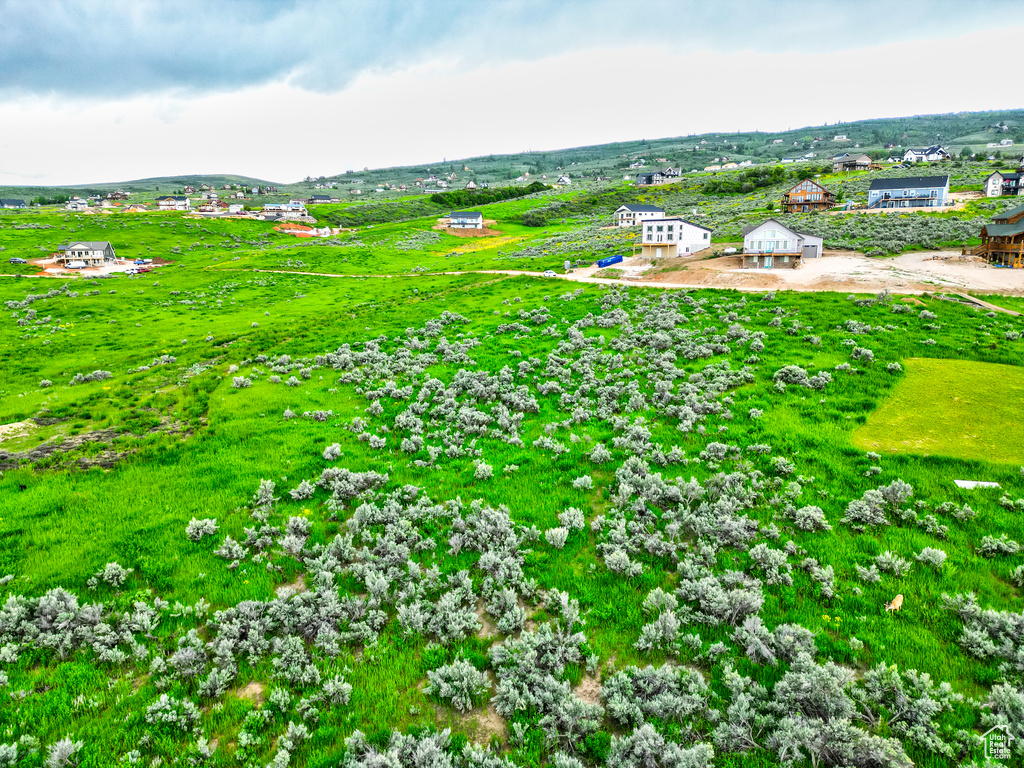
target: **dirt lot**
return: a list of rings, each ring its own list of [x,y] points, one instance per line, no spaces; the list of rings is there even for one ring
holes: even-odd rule
[[[994,267],[975,257],[961,257],[959,251],[916,252],[890,257],[867,257],[857,252],[825,250],[823,258],[806,260],[799,269],[741,269],[739,255],[704,260],[699,255],[680,259],[665,259],[660,265],[636,258],[626,259],[620,266],[631,283],[650,283],[696,287],[726,287],[750,290],[785,289],[805,291],[875,292],[884,289],[899,293],[919,293],[938,290],[977,291],[1024,296],[1024,271]],[[574,273],[573,277],[588,277],[595,269],[590,268]]]

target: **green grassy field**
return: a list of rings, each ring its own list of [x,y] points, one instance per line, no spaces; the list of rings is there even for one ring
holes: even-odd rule
[[[1008,634],[1001,651],[978,656],[963,639],[966,618],[942,607],[942,595],[970,594],[999,617],[1021,611],[1021,591],[1010,575],[1024,560],[1019,550],[987,558],[979,549],[986,535],[1024,541],[1024,478],[1007,457],[1021,445],[1018,422],[973,395],[963,413],[1002,431],[1003,455],[870,451],[861,434],[904,397],[935,422],[951,409],[911,388],[925,364],[924,388],[981,378],[992,369],[1019,383],[1024,359],[1024,321],[925,296],[923,306],[826,294],[583,288],[530,277],[423,274],[493,267],[517,237],[543,253],[545,237],[564,236],[585,255],[590,233],[568,222],[535,229],[501,219],[495,239],[433,238],[430,219],[379,225],[352,234],[362,245],[313,244],[274,234],[261,222],[197,221],[180,216],[82,217],[45,213],[2,218],[4,255],[32,252],[70,236],[114,240],[130,255],[160,256],[174,263],[138,277],[0,280],[0,425],[20,424],[0,439],[0,578],[0,696],[0,744],[20,743],[20,765],[42,765],[51,746],[66,736],[83,741],[79,765],[199,763],[262,766],[279,759],[290,721],[309,731],[284,758],[289,766],[336,766],[355,728],[384,749],[393,730],[453,729],[452,755],[464,740],[490,745],[520,765],[549,765],[559,748],[600,766],[632,731],[605,713],[585,727],[574,713],[629,664],[699,669],[709,688],[706,710],[687,719],[647,716],[661,737],[679,745],[714,744],[714,765],[779,765],[767,735],[784,733],[779,714],[758,703],[762,748],[739,748],[715,728],[737,718],[727,678],[731,669],[772,690],[792,672],[791,659],[769,663],[747,648],[742,621],[686,619],[676,639],[646,651],[636,645],[655,616],[643,604],[659,588],[695,612],[681,565],[706,567],[712,579],[758,578],[763,626],[800,625],[810,631],[815,661],[849,667],[858,681],[879,663],[928,674],[960,694],[984,701],[997,684],[1020,685],[1006,654],[1020,645]],[[560,709],[525,704],[503,718],[496,686],[466,715],[423,689],[428,673],[463,656],[495,680],[509,674],[487,654],[565,620],[551,589],[580,602],[582,638],[550,641],[567,655],[551,679],[572,686]],[[958,732],[981,733],[986,711],[960,700],[929,715],[948,753],[899,728],[888,705],[865,700],[851,727],[874,738],[895,738],[917,766],[959,765],[981,757],[980,745]],[[525,619],[524,631],[497,632],[487,601],[500,568],[464,542],[475,499],[514,529],[509,582]],[[451,641],[402,623],[414,595],[430,604],[442,599],[406,574],[433,568],[445,579],[467,570],[475,596],[463,609],[485,625]],[[273,612],[265,652],[223,651],[223,612],[259,603]],[[99,625],[86,610],[73,642],[38,617],[37,599],[60,587],[101,608]],[[858,530],[843,520],[853,500],[899,479],[913,486],[911,498],[884,508],[888,522]],[[388,474],[380,490],[335,500],[327,483],[293,499],[291,490],[333,468]],[[304,669],[315,668],[320,685],[280,664],[283,642],[322,620],[323,634],[303,635]],[[199,715],[186,728],[148,713],[164,695],[195,702]],[[256,541],[263,525],[277,529],[263,550],[251,543],[237,564],[215,553],[226,541]],[[832,375],[821,389],[774,380],[787,365]],[[888,551],[913,565],[906,574],[859,575]],[[585,525],[569,527],[562,546],[547,537],[570,507],[581,510]],[[184,533],[191,519],[216,518],[217,532],[193,542]],[[780,553],[778,581],[754,557],[756,543]],[[682,504],[650,477],[681,491],[693,480],[708,494]],[[997,480],[1001,490],[962,491],[950,483],[959,477]],[[817,506],[830,528],[797,526],[795,511]],[[321,682],[340,674],[352,687],[351,698],[328,696]],[[288,612],[331,602],[344,601],[317,618],[287,619]],[[122,583],[92,579],[113,561],[130,570]],[[253,503],[262,479],[277,484],[268,511]],[[947,553],[941,568],[914,559],[929,547]],[[424,495],[440,507],[417,519],[408,510]],[[560,264],[563,251],[529,261],[534,270]],[[505,215],[550,201],[497,203]],[[274,598],[288,584],[307,589],[289,600]],[[897,593],[906,599],[900,614],[883,610]],[[285,532],[309,527],[298,550]],[[504,541],[495,521],[483,549]],[[154,605],[155,625],[134,617]],[[111,377],[71,383],[97,370]],[[332,647],[331,632],[353,632]],[[217,743],[207,758],[196,743]]]
[[[1019,417],[1021,400],[1024,396],[1024,368],[959,360],[942,360],[913,358],[905,361],[906,374],[894,392],[854,435],[854,444],[863,449],[891,453],[906,453],[1024,464],[1024,426]]]

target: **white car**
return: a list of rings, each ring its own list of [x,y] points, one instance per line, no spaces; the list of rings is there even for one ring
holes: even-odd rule
[[[544,277],[557,277],[557,273],[551,270],[546,270],[543,274]]]

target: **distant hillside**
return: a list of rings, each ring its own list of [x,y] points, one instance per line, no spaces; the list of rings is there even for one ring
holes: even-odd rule
[[[754,163],[779,162],[785,158],[800,158],[813,153],[815,163],[841,152],[857,150],[882,159],[891,153],[901,156],[904,149],[940,143],[957,155],[964,150],[985,154],[997,152],[1017,156],[1024,152],[1024,110],[956,113],[890,118],[800,128],[781,132],[715,133],[633,141],[534,152],[453,159],[408,166],[346,172],[288,184],[231,175],[185,175],[62,187],[0,187],[0,196],[33,199],[40,196],[103,194],[116,189],[139,194],[168,194],[190,185],[197,187],[205,183],[219,188],[227,184],[277,186],[282,195],[310,195],[317,185],[333,183],[345,201],[358,202],[415,195],[423,190],[414,183],[431,175],[454,178],[449,181],[450,189],[460,189],[470,181],[500,185],[515,183],[519,179],[554,181],[560,173],[569,173],[573,179],[601,177],[620,178],[638,172],[629,166],[643,161],[645,169],[670,166],[686,171],[699,170],[717,162],[750,160]],[[1011,138],[1015,145],[1007,149],[988,149],[985,144]],[[409,187],[407,191],[392,189],[376,191],[381,185]],[[834,140],[842,134],[847,140]]]
[[[74,195],[85,196],[95,194],[104,194],[117,190],[143,195],[152,194],[169,194],[181,189],[187,185],[198,187],[205,184],[218,188],[228,184],[250,187],[257,186],[284,186],[277,183],[243,176],[215,174],[211,175],[185,174],[186,175],[149,178],[129,181],[111,182],[103,182],[73,186],[20,186],[0,187],[0,196],[30,200],[40,197],[54,197],[64,195]]]

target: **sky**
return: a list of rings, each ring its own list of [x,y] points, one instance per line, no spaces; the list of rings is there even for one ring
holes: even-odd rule
[[[722,131],[783,130],[808,125],[917,114],[1021,108],[1021,91],[1012,74],[986,64],[986,54],[1024,40],[1024,2],[1015,0],[709,0],[236,0],[0,0],[0,185],[69,185],[183,174],[232,173],[285,183],[349,170],[429,163],[465,157]]]

